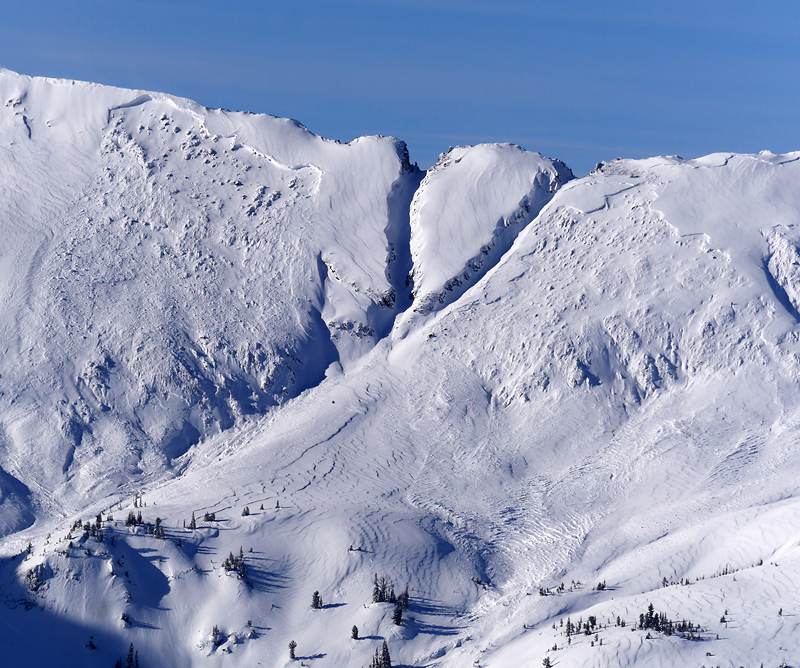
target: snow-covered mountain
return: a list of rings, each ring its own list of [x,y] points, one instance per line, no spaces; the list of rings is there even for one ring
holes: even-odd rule
[[[200,439],[233,426],[243,416],[262,413],[320,381],[332,363],[344,365],[363,354],[390,328],[396,312],[408,303],[408,204],[420,178],[400,141],[367,137],[345,145],[318,138],[295,122],[270,117],[206,110],[187,100],[76,83],[30,79],[5,72],[0,75],[0,97],[3,101],[0,218],[3,222],[2,408],[6,451],[14,456],[2,466],[15,476],[55,494],[55,507],[79,508],[86,498],[107,494],[136,474],[158,476]],[[21,517],[7,528],[20,529]]]
[[[607,162],[579,180],[563,164],[506,144],[453,148],[423,175],[398,140],[372,136],[344,144],[321,139],[293,121],[206,108],[166,95],[26,77],[0,70],[0,261],[2,279],[0,384],[1,606],[9,665],[112,666],[133,645],[142,666],[285,666],[293,639],[299,663],[316,666],[367,666],[385,641],[396,666],[756,666],[800,663],[800,452],[800,154],[716,155],[689,161],[674,157]],[[410,592],[398,626],[391,602],[372,602],[375,574]]]

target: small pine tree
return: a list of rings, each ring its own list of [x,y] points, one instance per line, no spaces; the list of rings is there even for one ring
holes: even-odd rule
[[[263,512],[264,508],[263,502],[260,506],[260,510],[262,510]]]
[[[126,668],[135,668],[134,657],[134,648],[133,643],[131,643],[128,651],[126,663]]]
[[[314,591],[312,597],[312,601],[311,605],[312,609],[322,609],[323,605],[322,599],[318,591]]]
[[[381,668],[391,668],[392,665],[388,647],[387,642],[384,640],[381,650],[380,658],[380,662]]]
[[[381,591],[379,582],[377,574],[374,574],[373,586],[372,601],[374,603],[381,602]]]
[[[359,640],[359,631],[357,626],[353,625],[351,632],[351,638],[355,640]]]
[[[410,599],[408,586],[406,586],[403,592],[400,596],[399,600],[404,609],[408,609]]]
[[[196,529],[196,519],[195,514],[193,511],[189,526],[188,528],[192,530]]]
[[[549,657],[545,657],[543,660],[543,668],[551,668],[552,666],[551,661]]]
[[[246,517],[250,515],[250,510],[248,506],[245,506],[241,514],[241,516]]]
[[[293,660],[297,657],[295,657],[295,652],[297,645],[296,641],[292,640],[291,640],[288,645],[289,651],[289,658]]]
[[[401,626],[402,622],[403,608],[400,602],[397,601],[392,615],[392,619],[395,625]]]

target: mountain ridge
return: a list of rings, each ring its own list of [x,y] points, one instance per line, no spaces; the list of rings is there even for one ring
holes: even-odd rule
[[[133,642],[148,666],[286,665],[288,640],[297,640],[301,659],[318,666],[365,665],[385,638],[396,664],[425,666],[577,664],[658,666],[710,662],[779,664],[800,652],[793,611],[800,603],[797,470],[799,339],[796,312],[800,206],[798,154],[716,154],[692,161],[671,157],[606,162],[579,180],[561,163],[501,143],[451,149],[423,178],[398,140],[375,137],[339,144],[315,137],[293,121],[173,104],[168,96],[30,79],[2,71],[0,80],[0,223],[10,234],[0,247],[3,271],[0,517],[4,525],[0,618],[20,630],[8,641],[11,660],[110,666]],[[411,605],[397,626],[389,604],[369,601],[375,574],[410,587]],[[649,602],[670,619],[699,625],[670,635],[637,625]],[[52,643],[31,649],[38,625],[32,606],[49,622]],[[38,104],[34,89],[55,86],[53,111]],[[247,579],[222,565],[241,548]],[[595,617],[591,631],[566,634],[565,625]],[[76,144],[78,110],[95,119]],[[139,512],[146,525],[124,523],[126,514]],[[327,606],[308,608],[315,588]]]

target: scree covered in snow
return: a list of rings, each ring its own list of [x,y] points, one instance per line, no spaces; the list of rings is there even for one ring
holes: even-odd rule
[[[800,153],[614,160],[579,180],[559,161],[504,144],[451,148],[424,174],[398,139],[366,136],[345,144],[320,138],[293,120],[206,108],[170,95],[27,77],[0,69],[0,619],[3,666],[249,667],[253,666],[503,668],[550,666],[797,666],[800,657]]]

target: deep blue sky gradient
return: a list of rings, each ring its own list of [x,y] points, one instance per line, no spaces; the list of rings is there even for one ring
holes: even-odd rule
[[[408,142],[412,160],[427,168],[447,146],[507,140],[565,161],[579,175],[585,175],[599,160],[667,154],[694,157],[717,151],[800,151],[800,5],[796,2],[683,1],[663,2],[549,2],[513,0],[397,0],[195,1],[33,1],[4,4],[0,11],[0,66],[26,74],[77,79],[171,93],[211,106],[270,113],[295,118],[320,135],[345,141],[364,134],[394,135]]]

